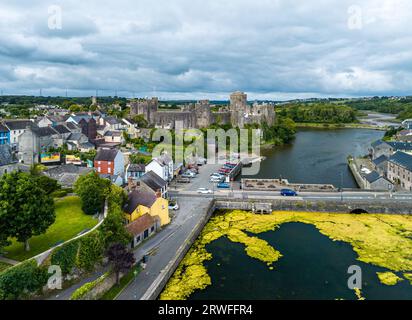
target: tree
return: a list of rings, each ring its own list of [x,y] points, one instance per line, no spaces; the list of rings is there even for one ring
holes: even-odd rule
[[[147,128],[148,126],[148,122],[144,117],[143,115],[138,115],[134,116],[132,120],[136,122],[139,128]]]
[[[35,182],[40,188],[44,190],[46,194],[50,194],[60,189],[61,187],[57,181],[57,180],[51,178],[47,176],[42,175],[34,178]]]
[[[76,263],[79,268],[89,272],[93,270],[96,264],[96,263],[100,263],[104,252],[104,247],[103,236],[100,231],[95,231],[81,238],[80,242],[80,246],[77,259],[77,263]]]
[[[90,173],[79,177],[75,184],[75,188],[74,191],[78,194],[81,199],[82,204],[82,208],[85,213],[89,215],[93,215],[98,213],[102,210],[104,203],[106,197],[110,186],[110,181],[106,179],[101,178],[95,171]]]
[[[116,275],[116,284],[119,285],[120,281],[120,272],[126,272],[131,269],[135,262],[135,259],[133,253],[129,252],[124,244],[116,243],[110,246],[106,253],[108,260],[111,264],[114,271]]]
[[[11,172],[13,173],[3,175],[0,181],[0,216],[2,220],[6,219],[7,235],[11,237],[15,237],[18,241],[24,243],[26,252],[30,250],[29,243],[29,239],[33,236],[39,235],[45,233],[49,226],[53,224],[55,220],[55,214],[54,203],[52,197],[46,194],[36,182],[34,177],[27,173],[21,172]]]

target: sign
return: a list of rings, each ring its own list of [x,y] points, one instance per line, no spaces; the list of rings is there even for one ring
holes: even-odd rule
[[[77,157],[73,155],[67,155],[66,158],[66,164],[81,165],[82,163],[81,159],[79,158],[81,157]]]
[[[51,163],[60,162],[61,160],[60,153],[54,152],[56,153],[41,153],[40,158],[41,163]]]

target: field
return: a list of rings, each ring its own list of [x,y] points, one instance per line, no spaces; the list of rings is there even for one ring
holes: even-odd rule
[[[80,198],[75,196],[71,196],[56,200],[55,204],[56,212],[56,222],[49,228],[45,234],[31,238],[29,242],[31,250],[26,252],[23,244],[13,240],[12,245],[4,248],[6,258],[22,261],[41,253],[47,250],[58,243],[66,241],[74,237],[86,229],[91,229],[99,222],[91,216],[84,214],[81,208]]]

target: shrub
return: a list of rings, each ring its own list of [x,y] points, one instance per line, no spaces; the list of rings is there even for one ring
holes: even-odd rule
[[[51,193],[50,195],[54,198],[62,198],[66,196],[67,196],[68,193],[67,190],[61,189],[63,190],[58,190]]]
[[[81,269],[87,271],[92,271],[97,263],[101,262],[103,256],[104,246],[104,241],[102,235],[100,231],[95,231],[88,235],[81,238],[79,251],[77,259],[77,266]]]
[[[42,267],[38,267],[36,261],[30,260],[9,269],[0,274],[0,299],[6,300],[19,299],[28,294],[32,294],[40,291],[47,282],[49,276],[46,268]]]
[[[60,266],[61,270],[62,270],[63,274],[70,274],[72,270],[76,264],[76,259],[79,247],[79,241],[75,240],[68,243],[58,248],[52,253],[51,260],[51,264]]]
[[[75,291],[74,292],[71,297],[70,300],[81,300],[82,298],[99,284],[103,282],[109,275],[109,273],[107,272],[97,279],[91,282],[85,284],[79,288]]]

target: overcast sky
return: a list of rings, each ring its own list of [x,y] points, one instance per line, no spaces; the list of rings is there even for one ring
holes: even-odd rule
[[[41,88],[44,95],[65,95],[66,87],[70,96],[91,96],[99,88],[99,95],[114,95],[117,89],[120,96],[158,96],[162,98],[203,98],[218,99],[227,98],[227,94],[238,89],[247,92],[250,99],[267,99],[278,100],[307,97],[391,95],[412,95],[412,0],[225,0],[82,0],[47,1],[43,0],[0,0],[0,88],[4,94],[38,94]]]

